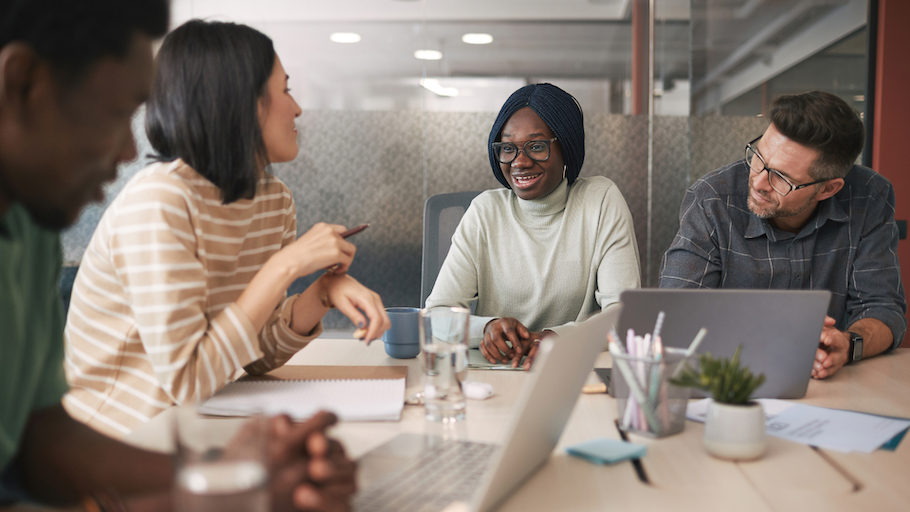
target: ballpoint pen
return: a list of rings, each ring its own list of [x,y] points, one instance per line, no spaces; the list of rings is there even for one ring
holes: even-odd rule
[[[340,234],[341,237],[345,239],[361,232],[368,228],[371,224],[367,223],[366,224],[362,224],[348,230]]]
[[[367,223],[366,224],[362,224],[348,230],[347,230],[339,235],[345,239],[350,237],[363,231],[368,228],[371,224]],[[335,264],[325,269],[329,273],[334,273],[338,268],[341,264]],[[355,334],[360,332],[363,329],[359,329]],[[358,338],[363,336],[354,336]],[[362,333],[365,334],[365,331]]]

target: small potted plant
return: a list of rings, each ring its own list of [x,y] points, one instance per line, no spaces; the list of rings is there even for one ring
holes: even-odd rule
[[[763,409],[760,403],[750,400],[751,395],[765,380],[764,373],[756,376],[746,367],[740,367],[740,356],[742,344],[736,350],[732,358],[724,359],[714,358],[709,352],[699,356],[699,363],[697,371],[686,364],[677,376],[670,381],[673,385],[684,387],[693,387],[709,393],[713,399],[708,406],[703,440],[706,450],[716,457],[733,460],[749,460],[759,458],[765,452],[765,422]]]

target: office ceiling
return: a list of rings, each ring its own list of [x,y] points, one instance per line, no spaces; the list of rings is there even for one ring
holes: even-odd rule
[[[347,91],[349,95],[406,95],[419,92],[418,81],[421,77],[518,80],[553,79],[621,82],[631,77],[632,36],[630,0],[173,0],[173,25],[194,17],[237,21],[255,26],[272,37],[279,55],[292,78],[291,86],[315,99],[307,108],[348,108],[344,100],[324,99]],[[656,0],[655,77],[669,85],[676,79],[688,79],[691,62],[695,88],[706,89],[771,54],[775,48],[850,0]],[[462,43],[461,36],[472,31],[492,34],[493,42],[485,46]],[[356,32],[363,38],[356,44],[332,43],[328,36],[335,32]],[[444,56],[438,61],[420,61],[413,56],[418,49],[439,50]]]

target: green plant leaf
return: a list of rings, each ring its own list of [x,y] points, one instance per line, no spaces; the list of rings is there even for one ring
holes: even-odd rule
[[[722,403],[737,404],[746,403],[754,392],[765,380],[764,373],[756,376],[746,367],[741,367],[740,355],[743,347],[739,345],[731,358],[716,358],[709,352],[699,356],[697,370],[691,367],[687,361],[677,377],[670,380],[671,384],[682,387],[693,387],[709,393],[717,401]]]

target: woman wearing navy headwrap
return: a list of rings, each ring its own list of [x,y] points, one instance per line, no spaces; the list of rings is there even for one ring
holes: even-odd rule
[[[640,287],[640,263],[631,215],[622,194],[611,180],[601,176],[578,178],[585,157],[583,114],[575,98],[552,84],[532,84],[513,93],[501,109],[489,135],[488,151],[494,175],[507,188],[487,191],[475,198],[453,236],[452,243],[426,307],[451,306],[469,307],[476,299],[476,316],[471,317],[470,342],[488,361],[517,365],[524,354],[529,356],[523,367],[530,368],[537,344],[546,329],[559,333],[560,327],[617,304],[621,290]]]

